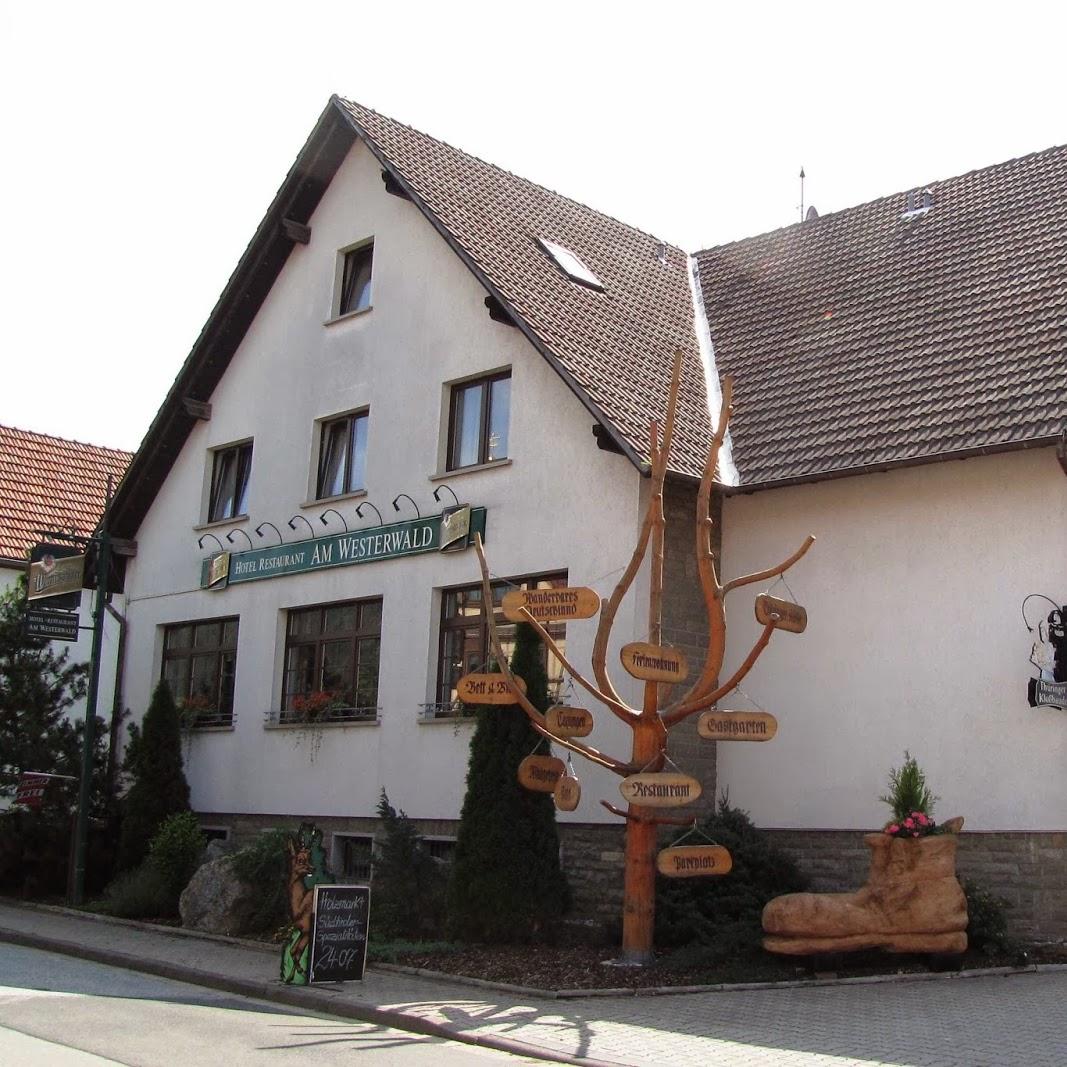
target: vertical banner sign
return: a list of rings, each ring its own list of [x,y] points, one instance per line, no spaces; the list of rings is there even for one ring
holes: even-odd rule
[[[314,926],[311,945],[310,981],[314,983],[362,980],[364,973],[367,948],[370,890],[369,886],[347,885],[317,885],[314,889]]]

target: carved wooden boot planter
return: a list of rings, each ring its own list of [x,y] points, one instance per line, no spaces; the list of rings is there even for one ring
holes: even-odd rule
[[[891,952],[956,954],[967,950],[967,900],[954,872],[959,832],[963,824],[962,816],[944,823],[940,833],[915,839],[872,833],[863,838],[873,854],[867,884],[855,893],[801,893],[784,895],[769,902],[763,911],[764,947],[771,952],[789,955],[806,955],[880,947]]]

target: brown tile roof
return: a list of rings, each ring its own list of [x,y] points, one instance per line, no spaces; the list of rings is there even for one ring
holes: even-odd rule
[[[132,453],[78,442],[0,425],[0,558],[23,561],[29,548],[40,540],[36,531],[43,528],[89,534],[94,529],[104,506],[108,474],[112,475],[117,486],[132,457]]]
[[[709,425],[703,373],[696,347],[686,253],[643,232],[350,101],[337,100],[369,147],[393,172],[486,285],[514,313],[525,333],[638,458],[648,460],[648,418],[663,413],[674,348],[686,350],[686,370],[679,408],[677,443],[672,466],[687,473],[701,473]],[[605,285],[601,293],[570,280],[537,243],[539,236],[562,245],[577,255]]]
[[[958,451],[1008,448],[1058,436],[1067,422],[1067,148],[1058,147],[933,184],[934,205],[928,213],[903,222],[907,196],[903,193],[698,254],[700,275],[720,372],[735,374],[734,458],[744,484],[776,482],[873,465],[907,463]]]

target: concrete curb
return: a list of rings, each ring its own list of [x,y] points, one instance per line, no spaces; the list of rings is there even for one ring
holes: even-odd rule
[[[181,982],[350,1020],[361,1021],[546,1061],[589,1067],[624,1067],[617,1062],[581,1057],[573,1057],[542,1047],[499,1035],[471,1033],[400,1011],[338,1000],[335,992],[324,987],[316,988],[289,986],[280,982],[261,982],[221,976],[192,967],[138,957],[114,950],[98,948],[0,927],[0,941],[61,954]],[[149,924],[136,924],[158,932],[160,928]]]

